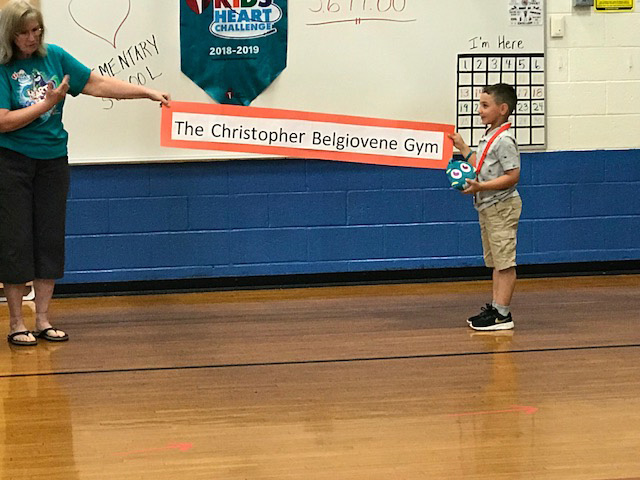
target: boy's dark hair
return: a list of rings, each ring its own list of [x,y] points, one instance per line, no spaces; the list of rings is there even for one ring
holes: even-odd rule
[[[511,85],[503,83],[500,83],[488,86],[483,89],[483,93],[486,93],[492,95],[498,104],[506,103],[509,108],[508,117],[515,110],[517,102],[517,98],[515,90]]]

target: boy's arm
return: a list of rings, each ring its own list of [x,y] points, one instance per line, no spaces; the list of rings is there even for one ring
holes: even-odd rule
[[[466,194],[471,194],[487,190],[505,190],[517,184],[520,177],[520,169],[516,168],[507,171],[500,177],[484,182],[480,182],[476,180],[471,180],[467,179],[467,187],[462,192]]]
[[[458,132],[452,134],[448,134],[449,139],[453,141],[454,145],[460,152],[465,158],[465,160],[475,165],[476,161],[476,153],[472,151],[470,147],[466,143]]]

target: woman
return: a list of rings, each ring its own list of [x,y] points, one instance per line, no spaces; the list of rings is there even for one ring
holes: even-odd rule
[[[66,341],[69,335],[50,324],[48,316],[55,280],[62,277],[64,272],[64,242],[66,202],[69,184],[69,170],[67,154],[67,133],[62,126],[62,110],[67,93],[75,97],[81,93],[93,96],[123,99],[147,98],[169,106],[169,94],[96,74],[58,46],[44,43],[45,29],[41,12],[24,0],[11,0],[2,10],[0,18],[0,280],[4,286],[10,314],[10,330],[8,341],[15,345],[37,345],[38,338],[50,341]],[[34,281],[36,316],[35,331],[27,330],[22,315],[22,297],[28,281]]]

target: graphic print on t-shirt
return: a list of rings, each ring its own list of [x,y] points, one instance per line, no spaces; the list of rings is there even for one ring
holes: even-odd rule
[[[35,69],[29,75],[23,68],[12,74],[12,79],[18,82],[19,88],[17,89],[18,103],[22,109],[38,103],[44,101],[49,83],[54,89],[59,85],[59,81],[56,75],[49,78],[43,73]],[[40,117],[42,121],[46,121],[52,114],[56,113],[56,106]]]

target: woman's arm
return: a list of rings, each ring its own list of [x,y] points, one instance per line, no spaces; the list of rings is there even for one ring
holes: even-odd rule
[[[162,105],[169,106],[170,96],[168,93],[161,92],[146,87],[125,82],[113,77],[103,76],[91,71],[89,79],[81,93],[97,97],[121,99],[126,99],[147,98],[152,100],[161,102]]]
[[[57,88],[51,88],[53,84],[50,84],[45,95],[45,99],[42,101],[27,107],[14,110],[0,109],[0,133],[15,131],[28,125],[50,110],[65,97],[69,88],[69,77],[67,74]]]

